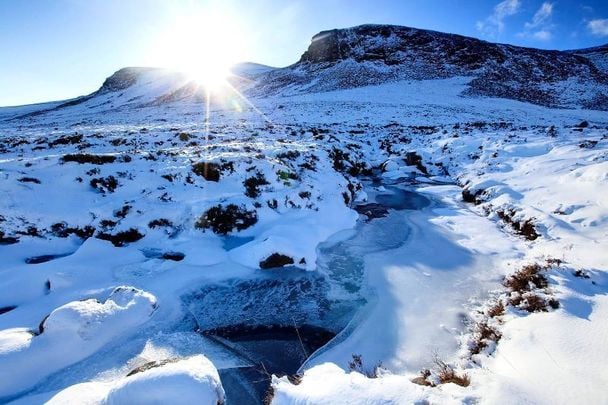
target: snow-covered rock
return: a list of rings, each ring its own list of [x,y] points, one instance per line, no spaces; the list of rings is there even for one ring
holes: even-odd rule
[[[167,403],[176,404],[197,404],[220,405],[224,403],[225,396],[217,370],[209,360],[202,354],[188,358],[163,362],[111,382],[87,382],[68,387],[52,397],[46,404],[63,405],[76,403],[97,404],[163,404]]]
[[[150,294],[132,287],[117,287],[101,302],[94,298],[71,302],[56,309],[42,321],[38,330],[33,331],[23,328],[16,328],[0,331],[0,397],[18,393],[33,386],[45,377],[58,370],[76,362],[90,355],[113,339],[129,331],[146,322],[157,306],[155,297]]]

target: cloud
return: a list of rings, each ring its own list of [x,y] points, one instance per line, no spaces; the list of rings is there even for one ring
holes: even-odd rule
[[[549,31],[545,30],[541,30],[533,33],[532,36],[534,38],[541,41],[547,41],[551,39],[552,37],[552,33]]]
[[[587,23],[587,27],[592,34],[599,36],[608,36],[608,19],[596,19],[592,20]]]
[[[541,26],[547,23],[551,18],[553,11],[553,4],[549,2],[544,2],[538,10],[534,15],[532,21],[525,23],[525,27],[529,29],[533,29],[537,27]]]
[[[482,21],[477,21],[476,26],[480,33],[488,37],[496,39],[504,30],[505,25],[504,21],[506,18],[516,14],[521,10],[521,0],[504,0],[496,5],[495,6],[492,14]]]
[[[547,41],[551,39],[554,26],[552,23],[553,7],[553,3],[545,1],[535,13],[531,21],[525,23],[523,31],[517,34],[518,36],[543,41]]]

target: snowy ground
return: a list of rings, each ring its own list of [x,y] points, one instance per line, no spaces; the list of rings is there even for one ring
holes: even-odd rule
[[[136,108],[127,106],[100,113],[97,107],[74,106],[59,112],[0,124],[0,378],[0,401],[65,403],[86,398],[93,403],[120,403],[145,394],[153,380],[167,393],[179,387],[212,403],[225,397],[216,370],[248,365],[199,333],[183,299],[206,286],[260,278],[261,264],[275,253],[288,257],[297,268],[331,276],[330,298],[362,304],[345,331],[305,363],[300,385],[274,377],[274,403],[410,403],[415,402],[552,403],[605,401],[607,342],[608,290],[608,119],[602,112],[549,109],[513,101],[459,97],[467,78],[422,82],[409,82],[318,94],[251,100],[259,112],[244,103],[237,109],[214,105],[208,133],[203,123],[204,113],[199,104]],[[389,211],[387,216],[367,222],[352,209],[356,203],[390,198],[392,183],[428,198],[429,205]],[[502,282],[527,264],[544,263],[553,258],[544,274],[548,284],[532,288],[521,302]],[[247,216],[234,224],[232,239],[208,228],[221,222],[200,219],[211,207],[234,205]],[[468,387],[439,382],[437,358],[471,381]],[[215,312],[227,315],[207,318],[208,327],[221,327],[246,307],[224,302]],[[531,295],[559,301],[559,307],[544,306],[539,312],[523,310]],[[382,167],[383,186],[361,180],[371,167]],[[500,333],[500,339],[479,335],[479,324],[485,322]],[[380,376],[371,379],[348,368],[353,355],[361,355],[363,365],[350,368]],[[425,368],[431,372],[423,386],[412,382]],[[498,301],[506,305],[503,314],[486,315]],[[420,184],[410,187],[397,180],[414,175]],[[155,367],[127,377],[132,370],[154,361]],[[334,261],[343,251],[345,259],[337,268]],[[219,167],[197,166],[201,162],[216,162]],[[462,201],[463,186],[470,202]]]

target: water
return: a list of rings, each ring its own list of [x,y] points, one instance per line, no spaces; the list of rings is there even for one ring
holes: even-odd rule
[[[220,370],[220,375],[230,404],[263,404],[269,386],[271,374],[290,375],[297,373],[301,366],[315,351],[324,349],[341,341],[354,326],[349,324],[359,309],[363,307],[370,292],[363,289],[365,255],[397,248],[404,244],[410,234],[407,218],[401,211],[422,209],[430,205],[430,200],[415,191],[394,184],[380,190],[368,185],[371,204],[383,215],[373,216],[367,221],[360,221],[350,236],[340,241],[322,243],[318,249],[317,272],[307,272],[294,267],[260,272],[256,278],[227,280],[220,284],[206,285],[184,298],[184,303],[196,320],[200,333],[211,339],[250,366]],[[228,249],[247,243],[250,239],[230,237],[223,244]],[[371,181],[375,187],[379,183]]]
[[[223,248],[228,251],[232,250],[245,244],[253,240],[255,238],[253,237],[247,237],[232,235],[228,235],[223,238]]]

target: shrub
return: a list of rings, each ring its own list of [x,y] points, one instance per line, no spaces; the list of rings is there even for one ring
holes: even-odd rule
[[[344,171],[346,167],[345,168],[344,161],[349,161],[349,154],[342,151],[341,149],[333,148],[329,155],[330,159],[332,159],[332,166],[334,170],[340,172]]]
[[[92,236],[95,232],[95,228],[89,225],[82,227],[84,228],[76,227],[70,227],[64,222],[56,223],[51,226],[51,231],[55,236],[65,238],[73,234],[77,236],[82,239],[86,239]]]
[[[182,132],[178,134],[178,139],[179,137],[180,141],[186,142],[190,140],[190,134],[186,132]]]
[[[111,193],[115,191],[119,184],[114,176],[111,175],[107,177],[95,178],[90,181],[90,185],[97,190],[102,193]]]
[[[514,219],[515,211],[511,210],[507,211],[499,210],[496,213],[504,222],[508,224],[520,235],[524,237],[529,240],[536,240],[540,236],[537,232],[534,223],[532,219],[528,219],[520,221]]]
[[[196,174],[204,178],[208,181],[212,181],[217,182],[219,181],[221,172],[219,164],[208,162],[200,162],[192,165],[192,171]]]
[[[48,143],[49,147],[53,147],[59,145],[77,144],[81,142],[83,138],[83,134],[76,134],[74,135],[65,135],[58,138]]]
[[[487,312],[488,316],[492,318],[495,317],[503,315],[505,312],[505,307],[502,301],[499,301],[489,308]]]
[[[298,177],[296,173],[291,172],[287,171],[279,170],[277,173],[277,177],[282,181],[294,180],[298,180]]]
[[[260,189],[259,191],[260,186],[266,185],[270,184],[266,179],[262,173],[257,172],[255,176],[247,178],[243,183],[245,187],[245,195],[251,198],[257,198],[260,194]]]
[[[505,279],[504,285],[510,289],[511,293],[508,303],[522,310],[529,312],[542,312],[547,311],[549,307],[556,310],[559,306],[557,299],[544,297],[545,294],[539,294],[537,290],[545,289],[548,285],[548,281],[546,277],[542,272],[546,270],[548,266],[542,266],[538,264],[531,264],[523,267],[518,271]]]
[[[125,204],[123,207],[118,210],[115,211],[114,214],[115,217],[120,218],[122,219],[126,217],[130,211],[132,207],[131,205]]]
[[[23,177],[17,180],[20,182],[25,183],[30,183],[41,184],[41,182],[39,179],[30,177]]]
[[[145,235],[141,233],[135,228],[130,228],[129,230],[116,233],[117,234],[111,234],[103,232],[98,233],[96,236],[99,239],[110,241],[113,245],[117,247],[121,247],[126,245],[137,241],[143,238]]]
[[[367,369],[364,365],[362,355],[358,354],[352,354],[352,360],[348,364],[349,370],[357,372],[366,376],[369,378],[378,378],[383,367],[381,362],[378,362],[372,369]]]
[[[159,218],[161,219],[156,219],[149,222],[148,225],[149,228],[154,229],[160,227],[173,227],[173,223],[169,220],[165,218]]]
[[[101,227],[105,229],[116,227],[117,223],[118,222],[110,220],[106,219],[104,219],[99,222],[100,227]]]
[[[449,383],[453,383],[461,386],[466,387],[470,385],[470,377],[466,373],[461,375],[457,374],[453,368],[449,365],[438,358],[437,357],[434,361],[436,368],[437,375],[438,379],[441,384]]]
[[[537,264],[531,264],[523,267],[518,271],[505,279],[504,284],[507,287],[512,291],[519,292],[529,291],[533,288],[545,288],[548,286],[548,282],[545,276],[541,272],[546,269]]]
[[[81,154],[65,154],[61,159],[63,163],[71,162],[75,162],[81,164],[88,163],[102,165],[100,164],[114,163],[116,160],[116,156],[110,155],[103,155]]]
[[[243,206],[240,207],[234,204],[230,204],[226,206],[218,205],[210,208],[199,218],[195,224],[195,228],[200,229],[212,229],[213,232],[224,235],[232,232],[235,228],[239,231],[246,229],[253,225],[257,222],[257,211],[249,211]]]
[[[14,237],[9,236],[5,236],[5,233],[2,231],[0,231],[0,245],[6,245],[15,244],[19,242],[19,239]]]
[[[305,199],[309,199],[311,196],[311,192],[309,191],[303,191],[298,194],[300,198]]]
[[[483,349],[487,347],[489,342],[497,342],[501,339],[502,335],[497,329],[491,326],[486,322],[480,322],[475,326],[474,335],[474,340],[471,348],[470,349],[471,354],[476,354],[480,353]]]
[[[296,159],[300,156],[300,152],[296,150],[290,150],[288,151],[282,152],[277,154],[276,157],[282,160],[288,160],[292,161]]]

